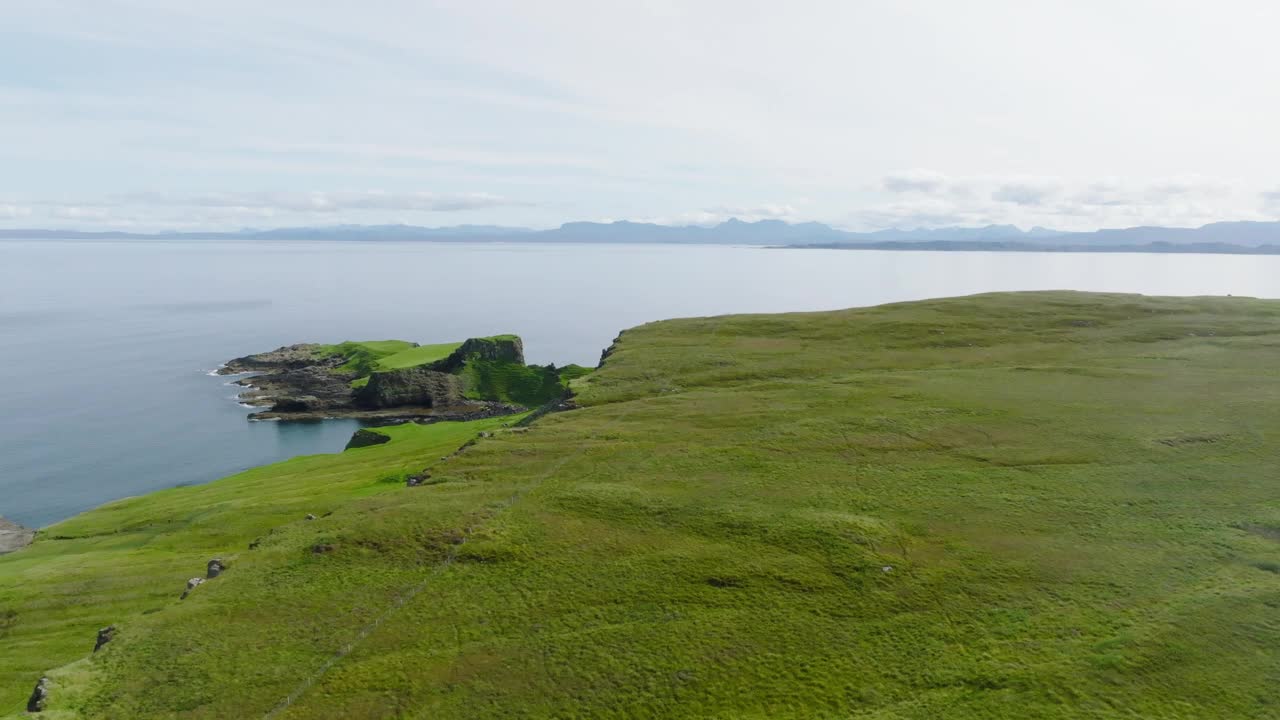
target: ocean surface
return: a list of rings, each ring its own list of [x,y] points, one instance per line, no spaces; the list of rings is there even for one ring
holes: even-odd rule
[[[523,336],[529,362],[594,364],[620,329],[663,318],[730,313],[820,310],[999,290],[1072,289],[1179,295],[1246,295],[1280,298],[1280,257],[1154,254],[961,253],[795,250],[718,246],[453,244],[416,242],[40,241],[0,241],[0,516],[39,528],[108,501],[168,487],[206,482],[247,468],[301,454],[339,451],[357,426],[353,420],[312,423],[249,422],[226,378],[208,374],[229,358],[297,342],[398,338],[426,343],[509,332]]]

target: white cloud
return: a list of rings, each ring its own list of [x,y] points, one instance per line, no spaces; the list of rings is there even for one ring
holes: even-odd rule
[[[1262,193],[1264,211],[1273,216],[1280,218],[1280,189]]]
[[[754,222],[762,220],[780,220],[788,222],[799,222],[806,219],[793,204],[779,203],[766,203],[757,205],[719,205],[698,210],[667,215],[636,217],[633,221],[675,226],[695,225],[704,226],[716,225],[731,219],[736,219],[748,222]]]
[[[352,210],[394,210],[436,212],[450,212],[512,206],[529,205],[487,193],[465,193],[443,194],[431,192],[388,192],[373,190],[369,191],[304,192],[227,192],[184,194],[154,193],[138,193],[117,197],[118,202],[144,205],[260,209],[297,213],[335,213]]]
[[[948,186],[950,179],[944,174],[930,170],[916,169],[891,174],[884,177],[882,183],[885,190],[895,193],[909,193],[913,192],[928,193],[934,193],[942,190]]]
[[[372,190],[368,191],[284,192],[211,192],[189,193],[143,192],[92,198],[40,198],[0,204],[0,221],[38,227],[48,226],[93,229],[104,227],[143,229],[226,229],[240,227],[247,223],[259,226],[283,226],[309,224],[321,219],[326,225],[350,222],[374,224],[397,222],[425,224],[445,224],[436,219],[444,214],[533,205],[489,193],[439,193],[422,191],[400,192]]]
[[[981,207],[962,205],[951,199],[920,197],[871,207],[853,212],[848,215],[844,224],[855,230],[875,230],[889,228],[911,229],[956,226],[981,226],[994,223],[994,218]]]
[[[993,200],[1021,205],[1042,205],[1056,196],[1061,192],[1062,186],[1061,181],[1051,178],[1032,178],[1028,179],[1017,179],[1003,182],[990,194]]]
[[[111,218],[113,214],[110,208],[95,206],[87,206],[72,205],[68,206],[54,206],[50,208],[49,215],[54,218],[68,220],[105,220]]]
[[[887,202],[869,205],[846,214],[846,222],[857,229],[936,227],[957,225],[1015,224],[1023,227],[1040,226],[1069,230],[1140,225],[1195,226],[1226,219],[1263,219],[1257,193],[1248,191],[1239,181],[1198,175],[1177,175],[1150,179],[1041,177],[1014,175],[949,176],[931,171],[909,171],[885,176],[881,184],[887,189],[896,189]],[[1271,197],[1272,214],[1280,214],[1280,200]],[[1263,204],[1269,201],[1264,193]]]

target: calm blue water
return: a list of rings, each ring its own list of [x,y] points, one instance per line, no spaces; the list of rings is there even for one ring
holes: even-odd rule
[[[225,359],[294,342],[397,338],[433,343],[505,332],[522,334],[530,362],[593,364],[620,328],[676,316],[827,309],[998,290],[1062,288],[1171,294],[1230,294],[1280,297],[1280,257],[1183,255],[866,252],[646,245],[621,246],[323,242],[0,241],[0,515],[30,526],[43,526],[113,499],[178,485],[205,482],[240,470],[299,454],[340,451],[356,425],[349,420],[309,424],[248,422],[225,378],[206,375]]]

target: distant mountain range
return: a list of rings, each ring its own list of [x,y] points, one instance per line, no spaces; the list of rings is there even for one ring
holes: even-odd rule
[[[609,223],[573,222],[548,230],[481,225],[465,225],[436,228],[402,225],[348,225],[220,232],[135,233],[111,231],[96,232],[38,229],[0,229],[0,238],[47,239],[360,240],[494,241],[519,242],[727,244],[863,249],[1118,251],[1174,252],[1280,252],[1280,222],[1219,222],[1196,228],[1139,227],[1088,232],[1064,232],[1037,227],[1026,231],[1011,225],[904,230],[892,229],[861,233],[845,231],[815,222],[793,224],[778,220],[744,221],[732,219],[715,226],[674,226],[624,221]]]

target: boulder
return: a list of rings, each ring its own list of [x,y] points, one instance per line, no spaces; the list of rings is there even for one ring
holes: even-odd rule
[[[209,561],[207,565],[207,579],[217,578],[226,567],[220,558],[216,558]]]
[[[93,651],[96,653],[99,649],[112,640],[116,631],[116,627],[113,625],[100,629],[97,634],[95,645]]]
[[[409,475],[406,480],[406,485],[409,487],[415,487],[423,485],[431,478],[430,472],[424,470],[420,473]]]
[[[418,366],[373,373],[364,387],[357,390],[354,395],[355,405],[373,409],[408,406],[431,408],[456,406],[465,403],[459,378],[450,374],[431,369],[432,366]]]
[[[186,588],[180,597],[180,599],[184,599],[190,595],[190,594],[196,587],[205,582],[205,578],[193,577],[187,581]]]
[[[49,679],[42,676],[38,681],[27,703],[27,712],[34,713],[43,711],[47,702],[49,689]]]
[[[367,429],[358,429],[352,436],[346,445],[344,449],[347,450],[377,445],[386,443],[390,441],[390,436]]]

